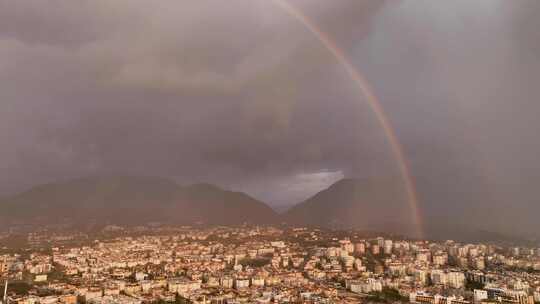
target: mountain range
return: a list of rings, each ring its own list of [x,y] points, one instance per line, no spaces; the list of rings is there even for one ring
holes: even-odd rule
[[[158,222],[172,224],[192,224],[196,223],[230,225],[245,223],[256,223],[267,224],[276,222],[277,214],[265,204],[243,193],[223,190],[216,186],[208,184],[198,184],[187,186],[180,186],[168,179],[151,177],[102,177],[100,178],[86,178],[60,183],[41,185],[24,192],[0,201],[0,220],[5,223],[14,223],[51,224],[65,221],[82,225],[97,224],[101,225],[108,224],[136,225],[151,222]]]
[[[405,191],[399,179],[343,179],[280,214],[264,203],[244,193],[225,190],[210,184],[198,184],[182,186],[169,179],[154,177],[88,177],[69,181],[36,186],[29,190],[0,200],[0,225],[27,224],[37,225],[65,223],[83,227],[92,227],[110,224],[131,225],[140,225],[152,222],[187,225],[198,224],[220,225],[259,224],[285,224],[341,229],[352,228],[415,236],[418,226],[415,222],[412,209],[405,199]],[[512,239],[516,236],[507,236],[467,224],[465,215],[474,216],[464,211],[462,217],[449,217],[433,208],[422,207],[425,236],[434,239],[450,238],[469,241],[491,239]]]

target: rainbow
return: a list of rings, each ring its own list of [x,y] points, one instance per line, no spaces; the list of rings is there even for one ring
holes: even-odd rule
[[[395,159],[406,189],[407,199],[410,208],[412,212],[412,217],[415,224],[416,236],[421,238],[424,234],[423,225],[414,178],[412,177],[410,168],[408,162],[403,153],[403,149],[387,116],[384,110],[369,84],[366,80],[350,61],[343,50],[323,31],[307,16],[294,6],[285,0],[273,0],[275,4],[285,11],[289,15],[298,21],[310,31],[324,46],[345,69],[353,81],[358,87],[366,99],[371,109],[375,115],[386,136]]]

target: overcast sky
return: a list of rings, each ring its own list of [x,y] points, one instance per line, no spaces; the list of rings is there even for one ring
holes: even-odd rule
[[[176,178],[180,183],[211,182],[230,189],[243,190],[273,205],[295,204],[343,177],[398,176],[384,135],[369,107],[343,68],[305,27],[269,0],[126,1],[0,0],[0,194],[8,195],[36,184],[89,175],[154,175]],[[540,156],[540,1],[466,0],[439,1],[423,0],[290,0],[334,39],[373,87],[394,126],[418,183],[419,194],[425,207],[445,208],[454,201],[488,201],[520,211],[505,215],[519,218],[519,212],[539,206]]]

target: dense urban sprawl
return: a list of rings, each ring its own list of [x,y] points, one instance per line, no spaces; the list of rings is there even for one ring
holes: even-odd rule
[[[407,302],[429,304],[507,303],[530,304],[540,301],[540,248],[514,247],[483,243],[467,244],[451,241],[435,242],[388,236],[378,237],[352,231],[332,231],[303,228],[249,227],[177,228],[128,228],[109,226],[104,229],[101,239],[81,233],[64,234],[40,232],[28,234],[26,238],[29,247],[10,252],[6,247],[0,258],[0,275],[3,282],[7,281],[7,293],[3,301],[22,304],[39,303],[127,303],[322,303]]]

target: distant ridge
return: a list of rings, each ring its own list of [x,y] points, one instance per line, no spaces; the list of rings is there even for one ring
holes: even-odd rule
[[[195,223],[212,224],[241,224],[245,222],[266,224],[277,222],[277,215],[272,209],[263,203],[243,193],[224,190],[214,185],[206,184],[197,184],[189,186],[179,186],[173,181],[165,178],[132,176],[120,177],[88,177],[64,182],[41,185],[19,194],[0,200],[0,221],[11,223],[53,224],[61,222],[70,222],[79,225],[111,224],[139,225],[149,222],[161,222],[171,224],[191,224]]]

